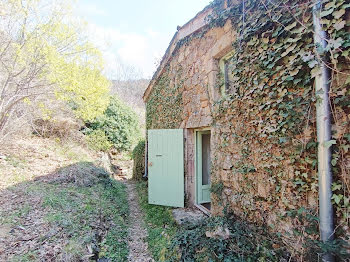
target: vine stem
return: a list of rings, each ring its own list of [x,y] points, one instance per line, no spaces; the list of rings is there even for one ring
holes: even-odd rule
[[[239,47],[241,51],[241,43],[243,38],[245,27],[245,0],[242,0],[242,29],[240,33],[240,36]]]

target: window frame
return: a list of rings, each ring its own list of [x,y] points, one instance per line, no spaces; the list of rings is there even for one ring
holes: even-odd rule
[[[220,87],[220,92],[221,96],[226,96],[228,92],[229,82],[228,73],[228,62],[230,58],[234,55],[234,50],[232,50],[222,57],[220,58],[219,62],[220,72],[223,76],[224,77],[223,81],[224,80]]]

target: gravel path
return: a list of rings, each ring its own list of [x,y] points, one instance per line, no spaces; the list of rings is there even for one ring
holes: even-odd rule
[[[128,261],[137,262],[144,262],[155,261],[151,257],[148,251],[148,246],[146,238],[147,236],[147,232],[143,225],[145,224],[142,218],[143,214],[141,210],[138,202],[138,198],[134,183],[129,181],[125,181],[126,187],[127,185],[128,200],[130,212],[129,221],[130,221],[129,234],[129,254]]]

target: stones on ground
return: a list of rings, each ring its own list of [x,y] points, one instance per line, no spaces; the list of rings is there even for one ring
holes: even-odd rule
[[[228,228],[226,227],[219,226],[214,229],[216,230],[210,231],[206,231],[206,237],[211,238],[226,240],[230,237],[230,232]]]
[[[99,159],[98,157],[97,163],[100,167],[104,168],[107,172],[111,173],[113,172],[112,167],[111,158],[109,154],[104,152],[100,152],[98,153]]]
[[[178,209],[174,209],[172,210],[172,214],[177,224],[182,225],[189,224],[193,225],[197,225],[201,223],[207,216],[203,214],[200,210],[193,209],[189,209],[179,208]]]

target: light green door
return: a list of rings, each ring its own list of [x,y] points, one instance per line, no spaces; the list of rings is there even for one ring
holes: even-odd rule
[[[198,131],[196,135],[196,174],[197,180],[196,178],[197,190],[197,204],[207,203],[211,202],[210,197],[210,177],[211,169],[210,146],[210,142],[211,136],[210,131]]]
[[[164,129],[162,130],[148,130],[148,187],[149,203],[152,204],[177,207],[184,207],[184,146],[183,129]]]

